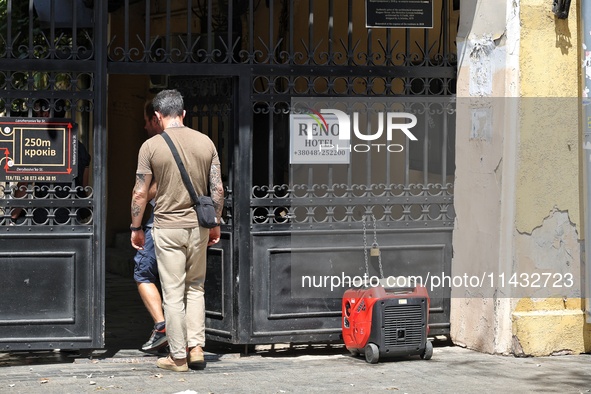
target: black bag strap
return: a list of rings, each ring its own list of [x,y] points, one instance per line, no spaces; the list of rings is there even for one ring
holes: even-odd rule
[[[185,167],[179,155],[176,147],[169,136],[164,130],[161,134],[169,146],[172,153],[180,171],[182,179],[189,193],[192,200],[195,205],[199,205],[199,200],[196,193]]]

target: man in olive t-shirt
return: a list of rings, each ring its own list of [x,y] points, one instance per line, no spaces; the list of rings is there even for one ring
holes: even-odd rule
[[[131,206],[132,219],[131,228],[132,232],[131,239],[132,246],[138,250],[142,248],[144,241],[141,222],[148,198],[149,186],[153,178],[158,186],[155,198],[153,236],[163,295],[165,316],[170,353],[168,357],[158,359],[157,366],[164,369],[181,372],[187,371],[189,366],[196,367],[204,365],[203,348],[205,341],[205,319],[204,286],[206,266],[206,247],[220,241],[220,227],[209,229],[200,226],[190,196],[182,180],[180,172],[168,145],[162,136],[158,135],[146,140],[140,149]],[[168,134],[175,145],[198,195],[210,194],[216,208],[217,218],[220,224],[223,204],[223,189],[219,158],[214,144],[206,135],[184,126],[182,122],[185,114],[182,96],[175,90],[166,90],[157,94],[153,101],[155,112],[164,132]]]

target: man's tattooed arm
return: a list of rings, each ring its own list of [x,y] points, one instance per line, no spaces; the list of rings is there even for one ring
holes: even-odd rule
[[[224,190],[222,181],[221,176],[221,169],[219,164],[212,164],[210,170],[209,182],[210,186],[210,195],[213,201],[216,212],[217,217],[221,219],[224,202]]]
[[[151,174],[136,174],[136,181],[133,190],[132,194],[131,207],[131,215],[132,225],[135,227],[140,227],[144,212],[148,199],[148,195],[149,187],[151,182],[152,176]]]

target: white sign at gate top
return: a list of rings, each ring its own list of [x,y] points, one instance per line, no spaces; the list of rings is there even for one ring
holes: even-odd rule
[[[290,116],[290,164],[350,164],[350,139],[339,139],[339,122],[337,116],[325,114],[321,115],[313,113],[307,114],[292,114]]]
[[[341,110],[331,109],[321,109],[320,112],[308,108],[309,113],[303,113],[290,114],[290,164],[350,164],[350,152],[367,153],[371,151],[380,152],[398,153],[404,151],[404,145],[392,143],[394,131],[399,131],[404,133],[409,140],[417,141],[417,137],[409,130],[418,123],[416,115],[405,112],[381,112],[377,114],[378,125],[375,131],[368,122],[367,126],[370,132],[366,134],[360,130],[360,116],[359,112],[353,112],[351,121],[349,115]],[[387,144],[377,142],[385,133]],[[364,143],[351,145],[351,137]]]

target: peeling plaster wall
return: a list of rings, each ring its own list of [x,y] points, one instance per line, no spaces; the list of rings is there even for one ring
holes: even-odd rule
[[[578,88],[579,60],[577,38],[577,22],[578,18],[576,1],[572,0],[569,18],[565,20],[555,19],[548,1],[534,0],[521,0],[520,90],[522,99],[520,100],[521,122],[519,134],[519,144],[516,227],[519,232],[531,232],[555,208],[568,212],[575,224],[580,235],[579,145],[579,111]]]
[[[454,204],[456,215],[453,239],[454,256],[452,262],[452,275],[474,275],[491,274],[495,276],[510,269],[512,264],[514,221],[514,204],[516,129],[518,122],[515,104],[507,99],[518,94],[518,77],[519,33],[518,6],[509,0],[462,1],[461,22],[458,39],[459,53],[456,147],[456,175]],[[452,288],[451,313],[451,336],[454,343],[488,353],[508,353],[511,348],[511,311],[510,294],[505,294],[503,289],[490,287],[482,289],[466,289]]]
[[[585,351],[591,343],[591,330],[585,330],[584,316],[582,312],[581,266],[580,261],[581,249],[575,224],[571,220],[567,212],[553,210],[543,221],[541,225],[529,233],[519,233],[516,238],[516,250],[515,259],[520,268],[518,272],[527,274],[528,279],[535,278],[534,274],[551,273],[548,281],[543,278],[536,286],[524,290],[512,313],[513,346],[512,351],[515,355],[530,356],[541,356],[557,354],[577,354]]]
[[[543,286],[546,281],[542,280],[534,286],[524,289],[522,298],[545,299],[556,298],[560,300],[581,297],[581,248],[576,227],[570,218],[567,212],[553,210],[543,221],[541,225],[529,233],[520,233],[516,235],[515,250],[515,260],[519,267],[518,274],[527,274],[529,278],[533,278],[534,273],[545,273],[552,274],[551,279]],[[561,279],[568,278],[568,283]]]
[[[507,285],[480,290],[452,288],[451,315],[451,336],[455,343],[489,353],[532,355],[575,353],[591,350],[589,325],[585,325],[581,307],[581,253],[579,133],[578,78],[577,29],[577,2],[572,0],[570,16],[567,20],[558,20],[553,15],[550,1],[534,0],[463,1],[458,43],[460,51],[456,151],[455,207],[457,216],[454,229],[452,275],[476,274],[507,275],[548,271],[558,275],[573,274],[574,287],[559,288],[549,296],[548,289],[526,291]]]
[[[590,326],[585,324],[580,300],[582,296],[581,211],[582,186],[581,181],[579,109],[579,61],[577,29],[579,19],[577,1],[572,0],[569,19],[561,20],[555,18],[547,2],[539,0],[521,0],[520,95],[519,147],[517,164],[515,242],[515,273],[549,272],[555,277],[573,276],[573,286],[561,288],[550,284],[544,289],[530,289],[530,293],[515,299],[516,305],[512,314],[514,345],[514,354],[542,355],[585,352],[591,350],[589,344]]]

